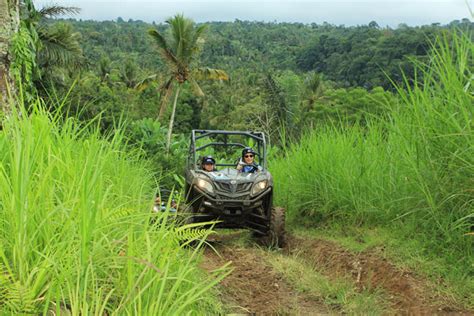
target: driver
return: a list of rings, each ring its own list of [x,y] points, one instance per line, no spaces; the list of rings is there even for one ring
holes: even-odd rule
[[[242,150],[242,156],[238,163],[236,168],[239,172],[252,173],[258,172],[262,168],[257,164],[255,163],[254,158],[256,153],[255,152],[251,147],[247,147]]]
[[[215,164],[215,159],[211,156],[204,156],[202,160],[202,164],[201,166],[202,170],[209,172],[211,172],[216,171]]]

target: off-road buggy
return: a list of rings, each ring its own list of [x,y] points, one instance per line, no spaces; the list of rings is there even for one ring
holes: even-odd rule
[[[273,190],[273,179],[267,168],[265,134],[260,132],[240,131],[201,130],[192,130],[185,176],[186,203],[189,207],[191,222],[205,222],[217,220],[216,228],[247,228],[252,230],[254,235],[269,246],[282,247],[285,241],[285,218],[284,209],[272,206]],[[250,146],[254,149],[259,167],[259,172],[251,173],[239,172],[235,167],[243,149]],[[201,165],[202,157],[212,155],[216,160],[216,170],[211,172],[203,171]]]

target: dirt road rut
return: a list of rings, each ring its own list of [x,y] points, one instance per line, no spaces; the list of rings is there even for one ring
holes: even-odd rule
[[[474,315],[471,311],[465,311],[457,308],[448,300],[432,293],[424,280],[409,271],[401,270],[372,251],[355,253],[343,248],[331,241],[290,236],[286,247],[276,252],[295,258],[324,272],[328,278],[351,280],[358,291],[382,291],[388,302],[386,314],[421,315],[443,315],[447,314],[460,315]],[[275,255],[275,252],[262,249],[250,241],[235,243],[236,235],[211,241],[212,247],[206,248],[202,266],[205,270],[210,271],[217,269],[228,262],[232,263],[233,271],[221,284],[222,300],[229,309],[229,313],[253,315],[316,315],[339,314],[341,310],[335,310],[325,303],[323,298],[318,298],[299,290],[286,279],[285,275],[276,271],[265,257]]]

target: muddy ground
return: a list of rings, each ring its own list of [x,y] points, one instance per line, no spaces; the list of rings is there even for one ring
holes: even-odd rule
[[[331,241],[289,236],[287,244],[279,253],[298,258],[307,264],[325,272],[328,278],[343,278],[351,280],[359,291],[383,291],[387,300],[387,314],[418,315],[474,315],[473,311],[467,311],[457,308],[449,299],[434,293],[428,282],[410,271],[402,270],[392,264],[380,254],[380,251],[370,250],[358,253],[352,252]],[[215,236],[210,242],[211,247],[206,247],[202,267],[208,271],[214,270],[231,261],[232,273],[220,284],[221,298],[231,314],[256,315],[314,315],[339,314],[340,312],[325,304],[323,298],[308,296],[298,291],[285,279],[285,275],[274,270],[264,257],[272,253],[260,247],[251,241],[243,242],[234,242],[239,238],[238,233]]]

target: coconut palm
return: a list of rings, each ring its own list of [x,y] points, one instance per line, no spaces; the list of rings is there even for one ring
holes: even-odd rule
[[[80,34],[74,31],[70,24],[59,23],[48,27],[47,29],[42,27],[38,29],[39,38],[42,46],[38,53],[38,65],[43,69],[52,67],[53,65],[70,69],[76,69],[81,67],[84,61],[82,50],[79,43],[80,38]]]
[[[324,104],[324,102],[327,102],[324,93],[325,87],[321,75],[315,72],[309,72],[306,77],[304,81],[303,93],[302,100],[302,109],[301,113],[308,113],[314,111],[316,104]],[[303,124],[308,120],[308,115],[300,115],[300,123]],[[311,127],[313,125],[313,121],[309,119]]]
[[[158,47],[161,56],[165,64],[166,79],[162,87],[162,100],[160,110],[159,119],[161,119],[166,110],[168,97],[170,96],[173,88],[176,87],[167,138],[166,151],[169,151],[174,120],[177,102],[182,84],[188,81],[198,97],[204,95],[196,80],[206,79],[217,80],[228,80],[228,75],[222,70],[207,68],[197,68],[199,54],[204,43],[203,34],[206,28],[206,25],[195,26],[194,22],[190,19],[186,18],[182,15],[177,15],[165,22],[170,26],[168,37],[154,29],[149,30],[149,34],[151,35]]]
[[[324,88],[321,76],[315,72],[310,72],[306,77],[304,83],[304,94],[303,99],[305,111],[309,111],[313,108],[315,103],[323,97],[323,92]]]
[[[75,32],[70,24],[63,23],[46,23],[46,19],[66,14],[75,14],[79,12],[79,8],[58,6],[54,5],[50,6],[46,6],[39,10],[36,9],[32,0],[20,0],[21,8],[21,28],[25,29],[30,38],[30,49],[35,53],[31,54],[36,58],[32,62],[35,67],[30,70],[37,86],[42,87],[46,81],[55,81],[59,82],[62,80],[54,80],[62,77],[58,71],[58,67],[70,71],[74,71],[80,68],[83,64],[84,60],[81,47],[79,43],[80,39],[79,33]],[[23,77],[29,77],[23,74]]]

